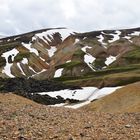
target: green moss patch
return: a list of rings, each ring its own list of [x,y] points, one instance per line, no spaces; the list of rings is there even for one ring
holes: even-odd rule
[[[78,66],[84,63],[80,62],[81,61],[71,61],[73,62],[69,62],[61,65],[56,66],[56,69],[63,68],[65,68],[70,69],[76,66]]]
[[[0,58],[0,67],[3,66],[7,65],[6,64],[6,62],[5,58],[1,57]]]
[[[15,56],[14,60],[15,62],[19,62],[22,61],[23,58],[29,58],[31,54],[30,52],[26,53],[28,52],[24,53],[19,53]]]
[[[4,53],[5,52],[9,51],[14,48],[20,44],[19,42],[10,42],[12,43],[7,43],[0,45],[0,54]]]
[[[123,58],[130,59],[140,59],[140,49],[137,49],[133,50],[127,53],[123,56]]]
[[[95,62],[94,60],[93,64],[96,70],[97,69],[103,69],[101,68],[105,66],[105,59],[103,59],[97,58],[99,59],[95,59]]]

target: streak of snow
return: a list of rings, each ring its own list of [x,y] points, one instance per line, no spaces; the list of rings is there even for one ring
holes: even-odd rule
[[[126,37],[122,37],[124,38],[128,40],[128,41],[132,43],[134,41],[130,40],[132,38],[129,36],[124,36]]]
[[[94,69],[92,67],[92,63],[93,63],[95,59],[92,55],[89,54],[85,54],[84,57],[84,61],[93,71]]]
[[[64,105],[64,107],[68,108],[77,109],[90,103],[90,101],[86,101],[72,105]]]
[[[57,48],[53,46],[52,45],[50,49],[46,49],[48,50],[48,53],[49,57],[52,57],[57,50]]]
[[[114,38],[113,39],[108,41],[110,43],[114,42],[120,39],[121,31],[116,31],[115,33],[117,34],[109,34],[112,35]]]
[[[126,37],[122,37],[129,40],[132,38],[129,36],[124,36]]]
[[[44,58],[40,57],[40,58],[42,61],[46,61]]]
[[[24,64],[28,64],[28,59],[27,58],[23,58],[23,60],[21,62]]]
[[[108,66],[109,65],[115,61],[116,59],[116,57],[112,56],[108,56],[110,57],[106,58],[105,64]]]
[[[79,39],[75,39],[75,43],[74,44],[78,43],[80,40]]]
[[[14,48],[15,49],[13,49],[2,54],[1,56],[5,58],[6,62],[6,64],[3,70],[2,69],[2,73],[4,73],[10,77],[13,78],[14,77],[11,73],[11,69],[12,63],[10,63],[8,62],[8,58],[10,55],[13,62],[14,58],[19,52],[18,50]]]
[[[81,50],[86,53],[87,53],[86,50],[87,48],[91,49],[93,47],[87,46],[86,46],[81,49]]]
[[[13,39],[16,40],[21,37],[17,37]]]
[[[37,72],[30,66],[29,65],[29,69],[33,71],[35,73]]]
[[[17,65],[23,75],[25,75],[25,74],[22,69],[19,62],[18,64],[17,62]]]
[[[140,36],[140,31],[136,31],[132,33],[129,35],[136,36]]]
[[[46,71],[46,69],[42,69],[41,71],[37,73],[34,71],[36,73],[30,77],[32,77],[36,75],[41,74],[41,73]],[[30,66],[29,68],[33,70]]]
[[[68,61],[65,62],[67,63],[72,62],[70,61],[72,60],[68,60]]]
[[[59,68],[61,69],[58,69],[55,71],[54,78],[61,77],[62,73],[62,72],[64,68]]]
[[[22,45],[26,48],[32,53],[34,53],[38,56],[39,55],[38,51],[34,48],[33,48],[31,43],[27,44],[22,42]]]
[[[59,103],[61,104],[50,105],[48,106],[57,107],[61,107],[67,104],[65,103]]]
[[[84,62],[93,70],[94,70],[92,66],[92,64],[96,58],[91,55],[85,51],[87,50],[85,49],[89,48],[89,49],[93,47],[87,46],[84,47],[80,49],[87,54],[84,55]]]
[[[99,38],[98,41],[99,42],[105,47],[105,45],[106,45],[108,44],[103,42],[104,38],[102,34],[96,37]]]

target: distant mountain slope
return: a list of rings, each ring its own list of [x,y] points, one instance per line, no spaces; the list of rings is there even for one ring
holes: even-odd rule
[[[102,98],[96,101],[94,101],[88,105],[82,108],[82,109],[90,111],[107,112],[121,112],[119,113],[126,112],[140,112],[140,82],[136,82],[138,83],[131,84],[124,87],[120,89],[118,89],[113,93]]]
[[[4,78],[8,78],[21,77],[27,78],[31,77],[39,80],[46,79],[51,79],[55,80],[60,81],[66,84],[73,84],[81,86],[95,86],[100,88],[107,86],[115,86],[126,85],[140,80],[140,28],[129,29],[119,30],[108,30],[96,31],[84,33],[77,33],[73,31],[69,30],[65,28],[48,28],[50,29],[45,29],[23,34],[0,39],[0,77]]]

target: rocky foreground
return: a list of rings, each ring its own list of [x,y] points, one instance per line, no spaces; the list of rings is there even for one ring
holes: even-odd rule
[[[139,140],[140,136],[140,113],[123,113],[119,114],[99,113],[95,113],[91,111],[84,111],[83,109],[75,110],[63,108],[49,107],[44,105],[40,105],[32,101],[16,95],[12,94],[2,94],[1,92],[0,97],[0,140],[106,140],[110,139],[115,140]]]

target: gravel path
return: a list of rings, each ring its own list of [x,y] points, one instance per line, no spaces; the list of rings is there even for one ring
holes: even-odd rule
[[[140,140],[140,113],[132,113],[116,114],[98,113],[88,112],[81,110],[75,110],[63,108],[49,107],[42,105],[38,105],[38,104],[27,101],[24,103],[20,100],[15,98],[14,100],[6,97],[7,101],[3,100],[0,100],[0,140]],[[1,96],[0,99],[4,99]],[[17,102],[12,102],[15,100]]]

